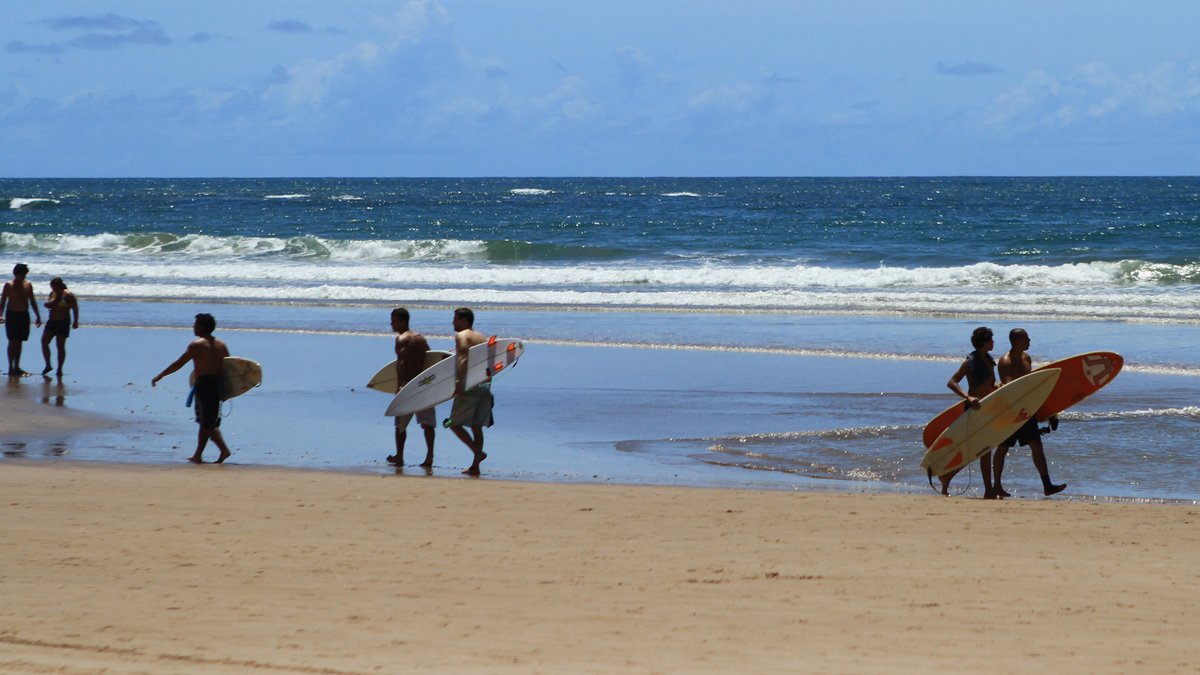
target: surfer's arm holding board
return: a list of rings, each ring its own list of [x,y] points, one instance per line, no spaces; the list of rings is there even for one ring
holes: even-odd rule
[[[948,388],[960,397],[964,399],[966,406],[973,408],[979,408],[979,403],[978,399],[963,391],[959,384],[962,379],[968,375],[970,368],[970,364],[969,360],[964,360],[958,369],[947,383]]]

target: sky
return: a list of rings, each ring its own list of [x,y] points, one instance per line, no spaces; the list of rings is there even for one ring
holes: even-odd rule
[[[954,0],[278,0],[179,2],[164,0],[8,0],[0,27],[0,177],[378,176],[728,176],[1200,175],[1200,1],[1010,0],[1001,3]]]

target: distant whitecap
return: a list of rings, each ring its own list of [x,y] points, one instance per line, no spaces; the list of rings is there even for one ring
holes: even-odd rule
[[[14,198],[10,200],[10,208],[15,210],[22,209],[44,208],[54,206],[60,204],[60,200],[49,198]]]

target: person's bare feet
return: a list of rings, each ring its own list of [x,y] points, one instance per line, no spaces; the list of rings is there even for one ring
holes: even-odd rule
[[[188,458],[189,462],[197,464],[203,464],[203,461],[200,455],[193,455]]]
[[[475,462],[462,473],[467,475],[476,476],[480,476],[480,464],[486,459],[488,455],[480,450],[475,455]]]
[[[223,449],[220,453],[218,460],[214,463],[220,464],[224,464],[223,463],[226,459],[231,456],[231,452]]]
[[[1063,491],[1067,488],[1067,484],[1052,485],[1044,489],[1044,494],[1047,496],[1053,495]]]

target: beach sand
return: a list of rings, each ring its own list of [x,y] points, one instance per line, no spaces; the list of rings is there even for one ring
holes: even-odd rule
[[[918,495],[869,495],[447,479],[228,466],[148,466],[8,460],[0,470],[0,589],[0,673],[503,672],[1194,672],[1200,657],[1196,554],[1200,549],[1200,507],[1031,500],[997,502]]]

